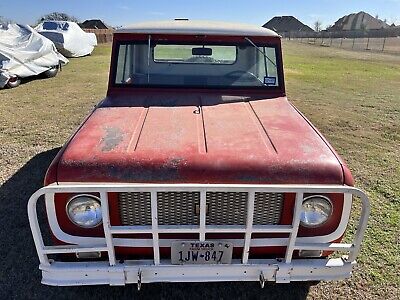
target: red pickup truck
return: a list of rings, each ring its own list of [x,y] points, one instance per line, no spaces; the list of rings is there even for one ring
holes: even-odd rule
[[[347,166],[322,135],[286,98],[280,36],[270,30],[249,25],[181,20],[143,23],[117,30],[114,35],[108,91],[105,99],[99,103],[61,150],[48,169],[44,187],[31,196],[28,205],[29,220],[40,262],[44,285],[87,285],[102,284],[117,285],[165,282],[257,281],[263,286],[266,281],[282,282],[330,280],[350,277],[362,241],[369,213],[369,200],[363,192],[353,187],[353,178]],[[36,211],[36,202],[44,199],[53,245],[44,245]],[[350,243],[341,243],[349,221],[350,211],[359,209],[354,240]],[[338,251],[347,252],[348,256],[331,256]],[[362,205],[352,205],[354,196]]]

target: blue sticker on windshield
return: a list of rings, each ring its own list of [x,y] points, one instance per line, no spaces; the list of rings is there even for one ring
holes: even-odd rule
[[[270,85],[275,86],[276,84],[276,77],[271,77],[265,76],[264,79],[264,84],[270,86]]]

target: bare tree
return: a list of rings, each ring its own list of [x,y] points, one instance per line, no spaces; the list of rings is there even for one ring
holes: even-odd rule
[[[322,29],[322,22],[318,20],[314,22],[314,29],[316,32],[320,32]]]
[[[398,23],[399,19],[395,17],[391,17],[389,20],[389,23],[391,23],[393,27],[397,25],[395,24]],[[400,24],[400,23],[398,24],[399,26]]]
[[[57,12],[53,12],[48,14],[47,14],[38,19],[37,23],[40,23],[46,20],[57,21],[69,21],[78,23],[79,21],[76,17],[68,15],[69,14]]]
[[[13,23],[11,20],[6,18],[2,16],[0,16],[0,28],[7,28],[8,24]]]

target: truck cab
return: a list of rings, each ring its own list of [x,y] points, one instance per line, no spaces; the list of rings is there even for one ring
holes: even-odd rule
[[[45,285],[77,285],[100,284],[119,285],[157,282],[260,281],[262,287],[266,281],[280,282],[329,280],[349,277],[359,252],[369,213],[368,197],[355,186],[349,169],[325,138],[286,97],[280,35],[258,26],[204,21],[175,20],[138,24],[117,30],[113,42],[108,92],[68,141],[51,164],[46,175],[45,186],[32,196],[28,205],[28,213]],[[37,218],[36,202],[44,198],[53,244],[45,247]],[[351,211],[361,208],[353,243],[342,243]],[[333,257],[334,251],[347,251],[349,256]],[[357,198],[362,205],[353,207],[353,198]]]

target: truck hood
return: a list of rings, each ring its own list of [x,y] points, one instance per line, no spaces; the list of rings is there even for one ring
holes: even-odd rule
[[[181,95],[164,93],[159,95],[137,95],[132,98],[122,97],[106,99],[85,122],[70,141],[60,158],[57,169],[57,181],[62,182],[125,182],[148,183],[251,183],[255,184],[294,183],[343,184],[343,172],[342,167],[335,154],[321,136],[295,108],[283,97],[268,99],[256,97],[219,96],[204,94]]]

